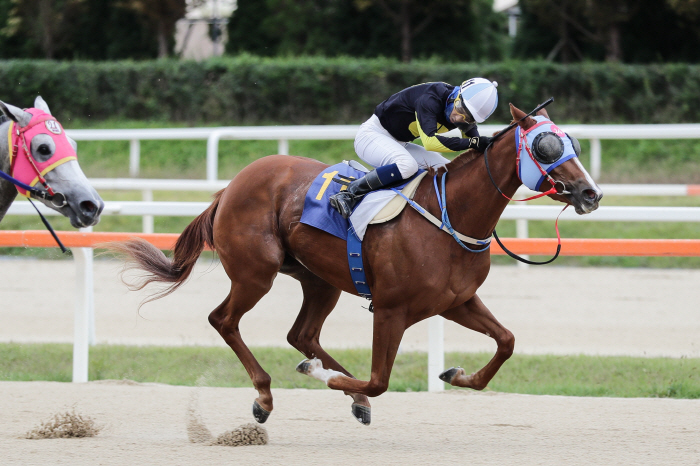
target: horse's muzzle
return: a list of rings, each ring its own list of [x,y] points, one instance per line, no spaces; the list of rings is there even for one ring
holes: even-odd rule
[[[603,196],[603,193],[598,186],[594,184],[592,185],[585,181],[581,180],[581,181],[572,182],[570,186],[567,187],[570,194],[567,196],[574,207],[577,214],[581,215],[590,213],[594,211],[599,207],[599,203]]]

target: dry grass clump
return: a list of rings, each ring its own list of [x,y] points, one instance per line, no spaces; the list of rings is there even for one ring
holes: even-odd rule
[[[231,431],[221,434],[212,443],[212,445],[231,446],[264,445],[268,443],[268,434],[265,428],[255,423],[248,423],[250,424],[245,424]]]
[[[39,426],[28,432],[24,437],[29,439],[77,438],[94,437],[101,431],[102,427],[97,425],[93,419],[78,414],[74,411],[54,415],[52,419],[44,422]]]

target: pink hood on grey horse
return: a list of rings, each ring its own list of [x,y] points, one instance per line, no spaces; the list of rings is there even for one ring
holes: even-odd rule
[[[44,175],[64,163],[77,159],[77,154],[67,137],[60,123],[51,115],[39,109],[32,108],[24,110],[33,115],[28,125],[21,127],[13,122],[9,126],[7,139],[13,141],[9,147],[12,175],[18,180],[32,187],[43,180]],[[41,162],[34,159],[28,145],[36,134],[47,134],[53,139],[56,148],[53,156],[45,161]],[[26,190],[17,185],[18,192],[27,197],[31,194]]]

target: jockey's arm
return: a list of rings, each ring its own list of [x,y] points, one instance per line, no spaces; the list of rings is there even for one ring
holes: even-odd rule
[[[436,111],[442,111],[443,106],[441,102],[434,98],[429,98],[419,104],[416,113],[417,126],[421,141],[426,150],[438,152],[456,152],[468,150],[470,146],[470,137],[479,136],[478,131],[475,126],[466,133],[462,132],[464,138],[456,137],[447,137],[439,135],[439,132],[444,126],[437,122]]]

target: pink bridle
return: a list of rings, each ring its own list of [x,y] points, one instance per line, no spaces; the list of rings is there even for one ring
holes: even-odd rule
[[[11,121],[8,132],[10,163],[10,174],[19,181],[31,187],[40,182],[50,196],[55,196],[56,194],[44,177],[50,171],[63,164],[72,160],[77,160],[77,154],[68,139],[63,128],[53,116],[39,109],[31,108],[24,110],[33,115],[30,121],[25,127],[20,127],[15,123]],[[52,157],[43,162],[36,161],[29,148],[32,138],[39,134],[47,134],[52,138],[55,144],[55,151]],[[30,197],[30,191],[17,185],[18,192],[24,196]]]

